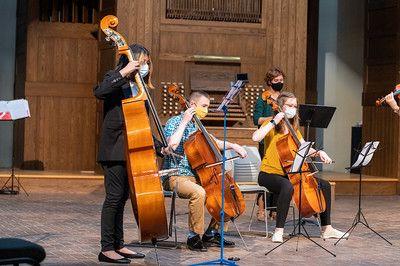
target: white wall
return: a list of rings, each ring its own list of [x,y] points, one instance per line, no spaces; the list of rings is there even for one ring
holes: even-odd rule
[[[364,14],[364,0],[320,0],[319,21],[318,62],[318,75],[317,79],[318,97],[318,104],[338,107],[335,114],[328,129],[318,131],[318,140],[323,139],[323,149],[335,160],[335,164],[328,166],[324,166],[324,170],[343,172],[345,167],[350,164],[351,142],[351,127],[362,120],[362,108],[361,104],[363,81]]]
[[[16,14],[17,0],[1,0],[0,17],[0,25],[3,25],[1,34],[0,35],[0,100],[9,100],[13,99],[14,91],[14,80],[15,54]],[[12,153],[13,131],[11,122],[0,122],[0,168],[10,167],[12,160]]]

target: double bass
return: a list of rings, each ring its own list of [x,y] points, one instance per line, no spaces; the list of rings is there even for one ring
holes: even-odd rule
[[[220,223],[221,219],[220,213],[222,209],[222,193],[221,189],[222,173],[222,168],[220,163],[223,158],[217,144],[196,115],[194,115],[193,119],[199,129],[190,136],[188,140],[184,143],[184,150],[189,162],[191,166],[196,172],[199,178],[201,186],[205,189],[206,195],[206,207],[212,217]],[[235,219],[245,211],[245,202],[241,192],[231,175],[225,172],[224,187],[224,222]],[[178,99],[183,108],[189,108],[189,102],[179,92],[177,84],[173,84],[168,87],[168,92],[174,99]]]
[[[281,165],[284,171],[287,175],[294,189],[293,196],[293,200],[298,208],[300,209],[300,213],[302,217],[309,217],[315,214],[324,212],[326,208],[325,198],[314,175],[319,171],[313,163],[304,163],[302,167],[302,174],[289,174],[291,168],[297,151],[301,144],[300,140],[298,139],[297,135],[288,118],[284,116],[284,122],[290,133],[278,140],[276,144]],[[263,100],[267,101],[275,111],[282,112],[281,106],[273,99],[268,91],[265,91],[262,95]],[[300,181],[301,183],[301,192],[300,189]]]
[[[154,242],[168,237],[167,222],[165,207],[165,203],[154,144],[152,132],[148,113],[146,107],[146,101],[161,138],[162,143],[166,148],[167,142],[162,127],[155,108],[146,85],[137,70],[134,75],[134,78],[138,88],[138,92],[135,96],[122,100],[122,106],[125,124],[126,156],[126,160],[131,200],[135,218],[138,225],[140,242],[150,241]],[[118,26],[118,18],[112,15],[107,15],[101,20],[100,25],[102,30],[105,34],[107,40],[112,40],[116,44],[119,55],[125,55],[131,63],[134,59],[133,54],[124,38],[117,32],[110,28]]]

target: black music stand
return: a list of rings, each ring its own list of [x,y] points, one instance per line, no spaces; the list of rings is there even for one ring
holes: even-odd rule
[[[306,230],[302,222],[302,218],[301,214],[302,204],[301,200],[302,196],[302,179],[301,175],[306,172],[301,169],[305,161],[308,156],[310,149],[313,144],[312,142],[303,142],[296,153],[296,155],[289,173],[287,174],[300,174],[299,187],[299,196],[298,215],[298,220],[293,233],[286,240],[270,250],[264,254],[267,255],[273,251],[286,243],[295,237],[297,237],[297,241],[299,241],[300,236],[302,236],[310,241],[333,256],[336,257],[334,253],[325,248],[312,239]],[[305,233],[300,232],[302,227]],[[298,242],[297,243],[296,251],[298,251]],[[298,229],[297,233],[294,232]]]
[[[318,128],[327,128],[335,112],[336,107],[325,106],[321,105],[305,104],[300,104],[299,107],[300,125],[306,127],[306,141],[310,140],[309,139],[309,127]]]
[[[15,175],[14,155],[14,146],[12,152],[11,170],[11,174],[3,185],[0,190],[0,194],[15,195],[19,194],[20,192],[20,187],[28,197],[29,195],[21,183],[18,176]],[[18,120],[11,120],[12,122],[12,128],[14,128],[15,123],[13,122]],[[11,180],[11,186],[8,186],[8,184]],[[4,121],[2,120],[0,120],[0,121]]]
[[[327,128],[335,112],[336,107],[325,106],[321,105],[307,104],[300,104],[299,107],[300,126],[306,127],[305,141],[309,141],[309,127],[318,128]],[[314,221],[310,219],[303,218],[303,224],[307,222],[318,226],[320,225]],[[318,219],[319,219],[318,215],[314,215]]]
[[[337,240],[334,245],[337,245],[344,237],[348,232],[347,240],[356,226],[360,223],[380,237],[392,246],[392,243],[385,238],[370,227],[362,211],[361,206],[361,199],[362,177],[362,169],[369,164],[372,159],[373,155],[379,144],[379,141],[372,141],[366,143],[361,152],[359,152],[358,158],[356,162],[350,167],[346,168],[348,170],[355,169],[359,169],[359,178],[358,201],[358,210],[351,226],[340,239]]]

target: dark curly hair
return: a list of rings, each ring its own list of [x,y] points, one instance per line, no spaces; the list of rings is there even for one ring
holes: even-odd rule
[[[268,70],[266,74],[264,79],[265,83],[269,86],[271,86],[271,83],[273,79],[281,75],[285,78],[285,75],[283,71],[277,67],[272,67],[272,68]]]

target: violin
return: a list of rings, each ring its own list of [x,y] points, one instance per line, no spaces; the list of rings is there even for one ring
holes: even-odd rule
[[[394,98],[396,95],[400,100],[400,84],[397,84],[394,90],[393,89],[393,94]],[[386,101],[386,97],[384,96],[385,97],[378,98],[375,103],[377,107],[382,106]]]
[[[287,174],[290,181],[294,188],[293,199],[298,208],[301,201],[300,213],[302,217],[309,217],[314,214],[324,212],[326,208],[326,202],[321,190],[315,177],[315,173],[319,171],[313,162],[305,162],[302,167],[302,174],[290,174],[290,170],[294,161],[297,151],[301,144],[294,129],[289,120],[285,115],[283,120],[289,131],[289,134],[278,140],[276,144],[280,161],[284,171]],[[270,103],[275,112],[282,112],[281,106],[272,98],[270,94],[264,94],[267,96],[266,101]],[[300,181],[302,190],[300,191]],[[299,199],[301,194],[301,200]]]
[[[224,205],[222,202],[222,193],[221,189],[222,185],[222,167],[221,163],[223,158],[217,144],[196,115],[194,115],[193,119],[199,129],[198,131],[192,134],[184,144],[184,150],[189,162],[191,166],[196,172],[199,178],[201,186],[205,189],[206,195],[206,207],[212,217],[220,223],[221,219],[220,213],[223,208],[225,222],[236,218],[242,214],[245,210],[245,202],[242,194],[233,177],[225,172],[224,187]],[[181,104],[183,108],[189,108],[189,102],[180,93],[177,84],[171,84],[168,88],[169,94]]]
[[[267,90],[263,92],[261,96],[263,101],[267,102],[267,104],[269,104],[272,108],[274,110],[278,110],[278,106],[276,102],[272,97],[272,93],[269,91]]]
[[[139,241],[142,242],[151,240],[154,244],[159,239],[165,239],[168,235],[165,203],[158,165],[149,117],[146,107],[147,103],[160,136],[163,145],[167,148],[167,141],[160,121],[146,85],[138,71],[133,75],[138,88],[138,94],[122,101],[122,107],[124,118],[125,127],[126,153],[126,162],[131,199],[134,215],[138,225],[139,233]],[[100,21],[100,27],[107,37],[106,40],[113,40],[117,47],[119,55],[126,55],[130,62],[134,60],[133,54],[123,36],[111,28],[118,26],[118,18],[112,15],[107,15]]]

